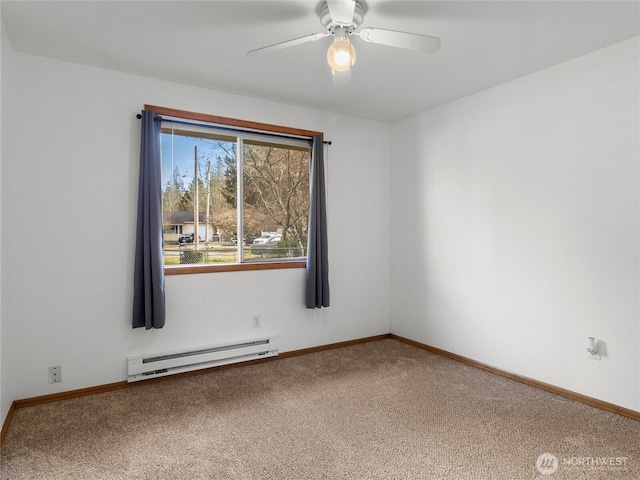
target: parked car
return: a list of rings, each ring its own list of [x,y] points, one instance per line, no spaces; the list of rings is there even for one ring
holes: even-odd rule
[[[282,234],[275,232],[264,232],[261,236],[253,240],[253,245],[270,244],[274,244],[281,240],[282,240]]]
[[[189,243],[193,243],[194,241],[194,233],[192,232],[193,233],[181,234],[178,238],[178,243],[180,244]],[[202,243],[202,238],[198,235],[198,241]]]
[[[255,255],[259,255],[263,258],[274,257],[279,257],[283,253],[281,248],[278,248],[278,244],[282,239],[282,235],[277,234],[259,243],[256,241],[261,239],[262,237],[256,239],[250,249],[251,254]]]

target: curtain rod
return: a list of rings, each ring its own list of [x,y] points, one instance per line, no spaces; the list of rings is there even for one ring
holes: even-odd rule
[[[242,131],[242,129],[237,128],[233,128],[221,126],[216,126],[216,128],[223,128],[234,131]],[[323,144],[330,145],[332,145],[332,141],[323,141]],[[197,123],[186,122],[185,120],[184,124],[201,125]],[[138,113],[136,116],[137,119],[141,119],[142,115]],[[277,136],[277,132],[273,132],[273,133],[269,132],[268,134],[272,134]],[[166,120],[169,121],[173,121],[171,120]]]

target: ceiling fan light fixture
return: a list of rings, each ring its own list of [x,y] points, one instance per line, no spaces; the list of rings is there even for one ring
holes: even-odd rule
[[[441,46],[440,38],[436,37],[413,33],[390,30],[374,27],[359,29],[364,20],[365,0],[323,0],[319,7],[320,23],[324,27],[325,32],[311,34],[249,51],[248,55],[253,56],[315,41],[328,36],[333,36],[334,40],[327,52],[327,59],[333,74],[350,70],[356,59],[356,52],[349,40],[352,35],[358,36],[365,42],[420,52],[429,53],[435,53]]]
[[[327,52],[327,59],[334,75],[337,70],[338,72],[349,70],[356,60],[356,53],[355,49],[348,39],[348,34],[344,28],[338,28],[336,31],[334,40]]]

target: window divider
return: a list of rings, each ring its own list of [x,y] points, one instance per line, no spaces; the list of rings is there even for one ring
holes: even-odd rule
[[[237,142],[236,156],[237,182],[237,196],[236,203],[239,205],[243,204],[243,181],[240,180],[244,178],[244,165],[243,156],[244,146],[242,137],[238,137]],[[244,208],[238,207],[236,212],[237,214],[237,234],[238,256],[238,263],[244,263]]]

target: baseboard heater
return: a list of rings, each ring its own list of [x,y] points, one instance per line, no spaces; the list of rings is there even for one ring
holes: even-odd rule
[[[162,353],[151,355],[145,355],[128,357],[128,382],[133,382],[163,376],[252,360],[276,356],[278,355],[279,337],[275,336],[268,336],[221,344],[201,347],[195,349]]]

